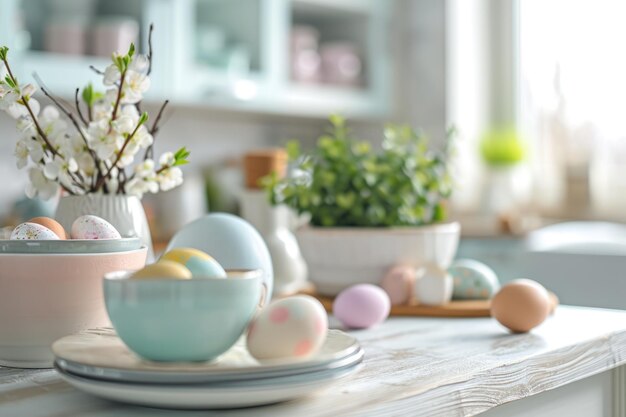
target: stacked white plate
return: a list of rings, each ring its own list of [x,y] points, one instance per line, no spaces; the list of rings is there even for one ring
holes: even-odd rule
[[[214,362],[198,363],[159,363],[142,360],[129,351],[111,329],[98,329],[60,339],[52,347],[55,357],[55,367],[65,381],[82,391],[105,399],[153,407],[184,409],[216,409],[246,407],[280,402],[298,398],[328,387],[331,383],[354,373],[363,359],[364,353],[356,338],[337,330],[330,330],[325,344],[317,355],[304,361],[286,360],[260,363],[251,357],[242,340]]]

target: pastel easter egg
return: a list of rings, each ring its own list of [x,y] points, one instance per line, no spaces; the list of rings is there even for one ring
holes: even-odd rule
[[[63,240],[67,239],[67,235],[65,230],[61,224],[55,220],[49,217],[34,217],[27,222],[31,223],[35,223],[43,226],[49,229],[55,233],[59,238],[59,239]]]
[[[447,271],[453,277],[453,299],[490,299],[498,292],[500,285],[496,274],[491,268],[483,263],[469,259],[455,260]]]
[[[49,229],[39,224],[35,223],[26,222],[19,225],[15,228],[11,234],[10,239],[13,240],[59,240],[59,236]]]
[[[166,250],[167,251],[180,247],[198,249],[216,258],[225,270],[261,270],[263,283],[266,289],[265,303],[269,303],[272,293],[274,276],[271,256],[264,240],[260,234],[251,224],[237,216],[225,213],[211,213],[184,226],[170,241]]]
[[[72,239],[89,239],[93,240],[98,239],[120,239],[121,237],[120,233],[107,221],[97,216],[91,215],[84,215],[77,218],[73,223],[71,229],[71,235]]]
[[[540,325],[548,316],[553,306],[553,302],[548,291],[542,285],[535,281],[527,279],[518,279],[510,282],[503,286],[493,298],[491,302],[491,315],[501,324],[514,333],[525,333]]]
[[[380,285],[388,294],[391,304],[394,305],[408,304],[410,301],[413,295],[416,278],[416,268],[409,266],[395,266],[388,271],[383,278]]]
[[[316,354],[323,344],[326,338],[328,326],[328,319],[327,314],[321,303],[313,297],[300,295],[274,301],[257,316],[249,326],[247,334],[247,346],[250,354],[259,361],[281,359],[306,359]]]
[[[390,299],[386,292],[381,288],[377,286],[369,284],[359,284],[350,287],[342,291],[336,298],[333,304],[333,313],[337,319],[341,321],[346,327],[353,328],[368,328],[384,321],[388,316],[390,312]]]
[[[131,277],[133,279],[190,279],[192,275],[191,271],[179,263],[166,260],[161,260],[153,264],[149,265],[134,273]]]
[[[161,259],[176,262],[184,266],[191,271],[193,278],[226,278],[226,273],[223,267],[211,256],[197,249],[189,248],[176,248],[164,254]]]

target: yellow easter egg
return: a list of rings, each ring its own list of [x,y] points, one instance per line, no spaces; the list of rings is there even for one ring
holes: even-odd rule
[[[191,248],[176,248],[164,254],[161,259],[176,262],[184,266],[191,271],[193,278],[226,278],[226,273],[222,266],[211,256],[199,250]]]
[[[134,273],[131,277],[133,279],[190,279],[192,275],[191,271],[179,263],[166,260],[161,260],[156,263],[149,265]]]

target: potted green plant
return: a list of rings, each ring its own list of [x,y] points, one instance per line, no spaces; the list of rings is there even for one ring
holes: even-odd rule
[[[487,132],[483,137],[480,143],[480,153],[487,167],[483,190],[483,210],[492,213],[502,213],[513,209],[523,201],[528,189],[528,178],[527,171],[522,163],[526,155],[526,144],[514,127],[498,127]]]
[[[417,268],[429,265],[447,268],[455,255],[460,231],[459,223],[443,223],[446,217],[446,201],[453,190],[448,161],[449,145],[439,152],[429,148],[426,138],[406,126],[389,126],[385,129],[381,152],[373,151],[369,143],[353,138],[344,120],[337,116],[330,116],[331,130],[320,137],[315,148],[309,152],[301,152],[297,142],[290,142],[287,147],[291,166],[291,174],[281,180],[274,175],[264,179],[272,204],[286,204],[300,214],[310,216],[310,226],[298,230],[297,237],[309,268],[309,278],[321,293],[332,295],[355,283],[378,283],[390,267],[400,264]]]

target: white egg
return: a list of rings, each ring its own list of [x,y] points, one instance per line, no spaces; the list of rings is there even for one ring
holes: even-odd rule
[[[317,353],[325,341],[328,327],[328,315],[319,301],[309,296],[300,295],[278,300],[272,303],[255,318],[249,327],[247,335],[247,347],[252,356],[261,361],[276,359],[305,359]]]
[[[121,237],[120,233],[107,221],[97,216],[91,215],[83,215],[75,220],[71,228],[71,235],[72,239],[89,239],[93,240],[98,239],[120,239]]]
[[[10,237],[11,240],[59,240],[59,236],[51,230],[46,227],[36,223],[31,223],[27,222],[19,225],[14,229]]]

